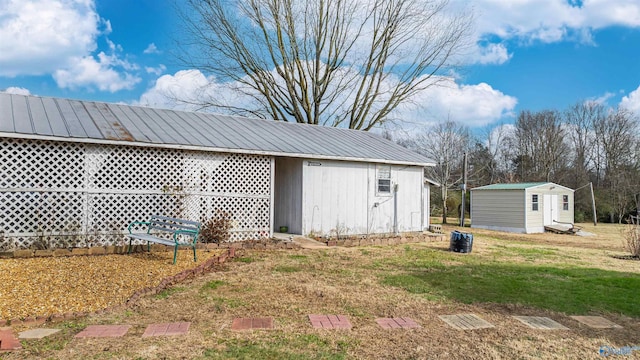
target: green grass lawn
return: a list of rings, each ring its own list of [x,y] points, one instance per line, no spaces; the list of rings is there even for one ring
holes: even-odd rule
[[[439,300],[453,300],[465,303],[487,303],[518,304],[575,315],[583,315],[597,313],[617,313],[636,317],[640,316],[640,309],[637,305],[637,296],[640,289],[640,276],[634,273],[610,271],[593,268],[575,267],[562,263],[555,265],[538,265],[525,262],[509,262],[507,257],[494,258],[490,256],[481,256],[456,254],[430,249],[406,250],[402,255],[386,259],[383,266],[392,274],[381,275],[381,283],[402,288],[412,293],[421,294],[430,299]],[[531,256],[542,258],[556,254],[553,250],[531,248],[514,250],[526,259]],[[453,261],[460,264],[454,265],[444,263]],[[505,252],[503,248],[495,251]]]

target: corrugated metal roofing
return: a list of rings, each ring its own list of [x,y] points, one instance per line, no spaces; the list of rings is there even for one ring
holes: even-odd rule
[[[433,162],[425,157],[370,132],[224,115],[198,112],[177,111],[116,104],[0,93],[0,137],[16,137],[51,140],[132,145],[257,154],[294,157],[374,162],[423,166],[432,166]]]
[[[479,187],[471,189],[472,191],[477,190],[524,190],[530,188],[538,187],[546,185],[556,186],[568,189],[573,191],[573,190],[557,184],[550,182],[529,182],[527,183],[515,183],[493,184]]]

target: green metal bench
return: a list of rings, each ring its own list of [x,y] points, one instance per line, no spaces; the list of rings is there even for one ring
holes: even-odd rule
[[[138,239],[147,242],[148,251],[150,251],[150,242],[157,243],[174,247],[174,254],[173,265],[176,261],[177,251],[179,246],[189,246],[193,248],[194,258],[194,263],[196,260],[196,243],[201,227],[201,223],[188,220],[156,215],[152,215],[150,220],[145,222],[141,221],[134,221],[128,226],[129,248],[128,253],[131,253],[132,247],[132,239]],[[146,233],[132,233],[132,228],[140,225],[146,225],[147,229]],[[172,239],[155,236],[155,234],[167,233],[172,234]],[[184,241],[184,238],[192,238],[192,241]]]

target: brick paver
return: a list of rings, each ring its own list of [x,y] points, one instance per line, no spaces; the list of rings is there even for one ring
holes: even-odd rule
[[[400,328],[404,329],[413,328],[421,328],[413,319],[400,317],[398,318],[379,318],[375,320],[383,329],[391,329]]]
[[[346,316],[342,315],[309,315],[309,319],[311,323],[314,328],[335,329],[351,329],[352,325]]]
[[[273,329],[273,318],[234,318],[231,328],[233,330],[240,330],[261,329]]]
[[[18,339],[14,335],[12,329],[9,327],[0,327],[0,352],[16,350],[23,349]]]
[[[474,314],[457,314],[455,315],[443,315],[439,316],[439,318],[455,329],[464,330],[472,330],[489,328],[493,328],[495,326]]]
[[[602,329],[617,328],[621,328],[623,327],[612,322],[605,318],[598,316],[572,316],[570,317],[592,328]]]
[[[188,333],[191,322],[177,322],[175,323],[166,323],[152,324],[148,326],[142,336],[143,337],[161,336],[165,336],[182,335]]]
[[[131,326],[129,325],[88,325],[84,330],[74,336],[80,338],[89,338],[96,337],[94,338],[111,337],[121,337],[125,335]]]
[[[524,316],[512,316],[524,324],[532,328],[542,330],[568,330],[568,328],[558,323],[551,319],[546,317]]]

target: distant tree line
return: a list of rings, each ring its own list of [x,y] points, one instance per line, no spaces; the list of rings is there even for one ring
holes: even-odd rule
[[[640,124],[636,115],[622,108],[612,109],[596,102],[582,102],[563,111],[545,110],[535,112],[524,110],[519,113],[515,124],[498,126],[488,130],[481,137],[473,136],[468,128],[452,120],[439,123],[423,132],[398,142],[423,154],[436,162],[436,166],[426,170],[426,176],[442,185],[439,191],[432,191],[432,204],[437,205],[436,212],[445,215],[459,215],[460,192],[459,187],[462,181],[462,169],[463,153],[468,153],[468,188],[495,183],[536,182],[552,182],[578,190],[575,194],[575,222],[588,221],[592,218],[591,199],[588,187],[579,189],[592,182],[594,189],[599,221],[612,222],[625,222],[630,214],[635,215],[640,207]]]

